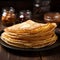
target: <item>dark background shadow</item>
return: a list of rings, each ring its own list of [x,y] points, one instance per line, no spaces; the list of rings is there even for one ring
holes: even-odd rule
[[[11,6],[15,8],[17,12],[21,10],[26,9],[24,10],[28,9],[32,11],[33,7],[34,0],[15,0],[17,1],[13,0],[1,0],[0,3],[0,13],[2,9],[3,8],[7,7],[11,7]],[[54,12],[55,11],[59,11],[60,13],[60,0],[51,0],[51,4],[49,5],[51,5],[51,9],[50,10]]]

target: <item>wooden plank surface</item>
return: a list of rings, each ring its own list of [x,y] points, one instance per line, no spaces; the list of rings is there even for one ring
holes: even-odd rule
[[[22,52],[12,51],[13,50],[9,51],[11,50],[5,48],[0,45],[0,60],[41,60],[40,54],[38,57],[38,53],[34,54],[36,53],[30,53],[28,52],[24,53],[26,52]]]
[[[41,52],[23,52],[13,51],[9,49],[5,48],[0,45],[0,60],[60,60],[60,47],[50,50]]]
[[[60,47],[56,47],[58,48],[55,48],[51,50],[39,53],[41,54],[41,59],[44,60],[60,60]]]

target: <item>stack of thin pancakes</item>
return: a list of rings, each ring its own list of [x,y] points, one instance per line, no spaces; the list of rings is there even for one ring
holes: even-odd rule
[[[26,21],[22,23],[17,24],[9,27],[5,28],[3,34],[2,32],[1,38],[4,42],[12,46],[23,48],[39,48],[51,45],[55,43],[57,39],[57,37],[55,33],[55,28],[57,27],[56,23],[38,23],[31,20],[27,20],[29,21]]]

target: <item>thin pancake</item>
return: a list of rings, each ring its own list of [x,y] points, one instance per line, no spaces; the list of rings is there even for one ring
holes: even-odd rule
[[[46,23],[46,24],[34,22],[34,21],[29,20],[25,22],[22,22],[24,23],[14,25],[3,30],[5,31],[18,34],[23,33],[28,33],[32,34],[39,33],[40,31],[40,33],[49,31],[51,29],[56,27],[56,24],[54,23]]]
[[[18,36],[14,36],[7,34],[9,33],[4,32],[3,34],[8,37],[12,39],[16,39],[25,40],[31,40],[29,41],[34,40],[34,41],[38,39],[40,40],[47,39],[48,39],[52,37],[55,33],[53,32],[48,35],[48,34],[45,36],[38,36],[34,37],[26,36],[20,36],[22,37]],[[44,37],[44,38],[43,39],[43,37]]]
[[[32,41],[28,41],[30,42],[26,41],[24,43],[24,40],[17,40],[9,38],[7,38],[7,37],[2,35],[1,38],[4,42],[5,41],[12,43],[16,45],[22,45],[20,44],[31,47],[32,46],[42,45],[47,44],[50,42],[55,41],[57,40],[57,36],[55,34],[54,36],[50,38],[45,40],[40,40],[42,41],[38,40],[34,41],[36,42]],[[3,37],[2,38],[2,36],[3,36]],[[7,42],[7,44],[8,44],[8,43]]]
[[[36,48],[40,47],[38,48],[45,46],[50,45],[56,42],[57,38],[55,34],[50,40],[48,39],[49,40],[40,41],[39,43],[39,41],[32,44],[33,43],[22,43],[21,41],[19,42],[14,42],[13,40],[5,39],[1,37],[2,40],[8,44],[12,45],[13,46],[20,47],[24,46],[26,49],[26,47],[31,48],[29,47],[33,48],[36,47]]]

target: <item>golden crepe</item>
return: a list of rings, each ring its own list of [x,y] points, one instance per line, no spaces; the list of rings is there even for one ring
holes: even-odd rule
[[[5,28],[4,31],[6,31],[2,33],[1,38],[4,42],[12,46],[23,48],[39,48],[51,45],[55,43],[57,39],[57,37],[55,33],[55,28],[57,27],[56,23],[44,23],[46,24],[42,23],[38,23],[31,20],[27,20],[29,21],[26,21],[22,23],[17,24],[10,27]]]

